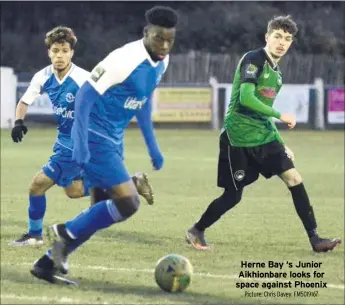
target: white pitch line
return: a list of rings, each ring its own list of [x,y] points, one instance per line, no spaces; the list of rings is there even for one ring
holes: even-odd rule
[[[72,268],[80,269],[101,270],[108,271],[112,271],[128,273],[149,273],[153,274],[155,269],[147,269],[125,268],[121,268],[101,266],[94,266],[86,265],[86,266],[75,264],[77,265],[72,265]],[[256,281],[261,282],[274,281],[278,280],[281,282],[289,282],[289,280],[275,279],[277,278],[271,279],[252,278],[244,279],[238,279],[238,275],[234,274],[230,275],[215,274],[209,273],[194,273],[195,276],[203,277],[207,278],[228,279],[230,280],[237,279],[240,281]],[[344,285],[333,284],[331,283],[327,283],[327,287],[337,289],[343,290],[345,289]],[[25,263],[16,264],[16,266],[30,266],[33,264]],[[14,266],[9,264],[0,264],[3,265],[7,265]],[[304,282],[309,282],[308,280]]]
[[[82,300],[64,297],[60,298],[43,296],[39,297],[23,295],[5,294],[1,294],[1,300],[7,299],[18,300],[35,301],[48,302],[46,303],[51,302],[65,304],[85,304],[85,300]],[[92,302],[92,304],[110,304],[106,302],[102,303],[98,303]]]

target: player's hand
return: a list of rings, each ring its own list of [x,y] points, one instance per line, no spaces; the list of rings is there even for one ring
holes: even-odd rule
[[[154,153],[156,154],[151,155],[151,162],[153,166],[154,171],[155,170],[159,170],[163,167],[164,159],[163,155],[159,152]]]
[[[296,120],[295,116],[292,115],[288,113],[284,113],[282,114],[281,115],[280,120],[283,122],[288,124],[288,128],[290,129],[294,128],[296,124]]]
[[[293,162],[295,159],[295,157],[293,152],[290,148],[285,145],[285,149],[286,153],[291,159]]]
[[[89,162],[91,156],[87,145],[74,142],[74,144],[72,156],[72,160],[73,160],[82,168],[83,168],[85,164]]]
[[[19,119],[15,121],[15,126],[12,128],[11,135],[13,142],[17,143],[22,141],[22,140],[24,136],[28,131],[28,129],[24,124],[23,120],[21,119]]]

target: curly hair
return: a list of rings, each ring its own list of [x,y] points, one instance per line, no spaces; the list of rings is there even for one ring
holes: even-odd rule
[[[72,29],[67,27],[61,26],[57,26],[50,31],[46,34],[45,43],[48,48],[48,49],[55,43],[63,43],[68,42],[70,45],[71,49],[75,49],[74,48],[77,42],[77,38],[74,33]]]
[[[286,15],[288,16],[277,16],[272,19],[268,22],[267,31],[267,33],[271,33],[273,30],[277,30],[281,29],[293,35],[294,36],[297,34],[298,30],[297,25],[292,19],[291,15]]]
[[[178,21],[178,16],[175,10],[169,7],[163,6],[156,6],[146,11],[145,15],[147,23],[151,25],[159,26],[167,28],[174,28],[176,25]]]

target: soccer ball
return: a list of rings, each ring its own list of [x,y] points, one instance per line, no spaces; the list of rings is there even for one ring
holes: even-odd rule
[[[176,254],[170,254],[163,257],[157,262],[155,270],[155,278],[156,282],[160,288],[164,291],[169,292],[181,292],[185,290],[189,286],[193,272],[193,268],[190,262],[186,257]]]

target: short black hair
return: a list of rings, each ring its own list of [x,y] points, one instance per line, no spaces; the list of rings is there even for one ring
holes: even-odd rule
[[[293,35],[294,36],[297,34],[298,30],[297,25],[292,19],[291,15],[286,15],[288,16],[276,16],[271,20],[268,22],[267,31],[269,33],[270,33],[274,30],[278,30],[281,29]]]
[[[178,16],[176,11],[173,9],[169,7],[163,6],[154,6],[154,7],[146,11],[145,16],[146,20],[149,25],[162,26],[160,27],[170,28],[174,28],[177,24],[178,20]]]

